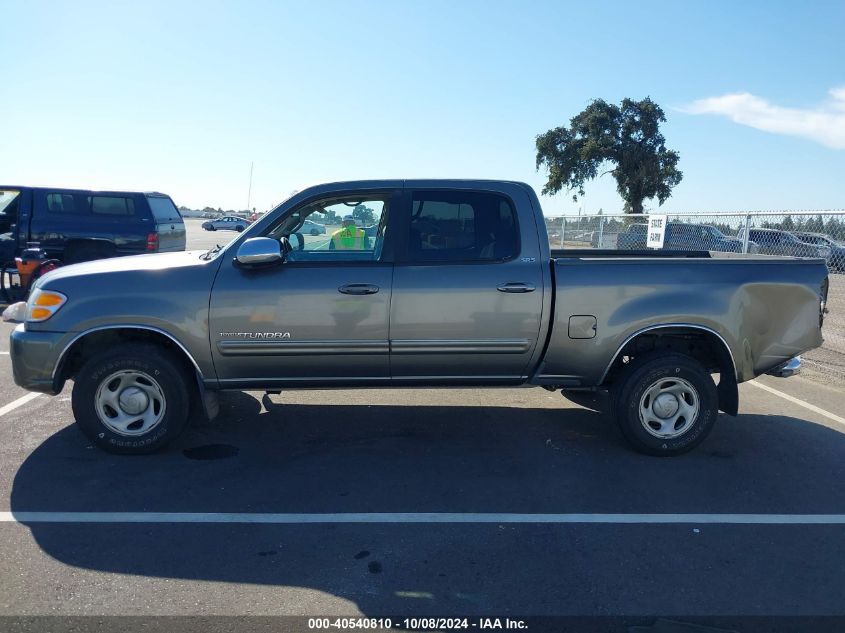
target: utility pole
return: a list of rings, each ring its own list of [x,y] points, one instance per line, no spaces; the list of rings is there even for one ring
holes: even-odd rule
[[[251,161],[249,179],[247,206],[246,207],[248,211],[251,207],[250,205],[251,201],[251,190],[253,173],[254,161]]]

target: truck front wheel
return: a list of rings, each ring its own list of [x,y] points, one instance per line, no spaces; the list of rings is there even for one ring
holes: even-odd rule
[[[82,367],[76,376],[72,396],[72,407],[77,424],[84,434],[98,447],[111,453],[128,454],[151,453],[161,448],[177,437],[185,427],[188,419],[190,382],[181,364],[164,349],[151,345],[133,343],[120,346],[93,356]]]
[[[704,440],[712,429],[718,414],[718,398],[716,386],[707,370],[696,360],[683,354],[660,352],[653,352],[634,360],[625,368],[616,387],[614,408],[618,424],[624,436],[637,451],[651,455],[662,456],[679,455],[692,449]]]

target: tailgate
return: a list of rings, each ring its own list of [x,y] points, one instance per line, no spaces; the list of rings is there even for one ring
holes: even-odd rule
[[[168,196],[160,195],[146,195],[156,226],[156,231],[158,238],[158,252],[184,251],[186,246],[186,235],[184,222],[175,205]]]

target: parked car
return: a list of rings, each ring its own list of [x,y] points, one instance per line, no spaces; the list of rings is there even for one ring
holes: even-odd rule
[[[231,215],[229,215],[218,219],[206,221],[201,225],[204,230],[212,231],[221,230],[233,230],[239,232],[241,232],[247,228],[250,224],[246,219]]]
[[[701,250],[721,252],[743,252],[743,240],[724,235],[719,229],[710,225],[679,222],[668,222],[665,227],[663,249],[670,250]],[[640,250],[647,248],[647,224],[633,224],[625,231],[619,234],[616,246],[621,249]],[[753,254],[759,252],[758,245],[750,240],[748,252]]]
[[[386,180],[327,184],[299,191],[228,244],[201,254],[193,252],[136,258],[118,267],[107,261],[57,269],[36,282],[25,323],[13,330],[10,347],[15,382],[26,389],[56,394],[73,379],[72,406],[77,424],[95,445],[117,453],[146,453],[165,446],[185,428],[192,402],[214,416],[220,389],[251,389],[539,385],[577,398],[585,392],[607,390],[622,433],[638,451],[669,456],[690,450],[709,434],[720,410],[736,416],[739,402],[738,383],[750,380],[821,344],[828,271],[821,259],[779,259],[747,255],[719,258],[664,250],[658,257],[629,252],[550,250],[540,203],[530,186],[510,181]],[[386,208],[375,240],[362,240],[350,248],[329,250],[317,241],[300,239],[300,229],[309,214],[327,206],[365,204]]]
[[[759,248],[759,254],[819,258],[827,260],[831,253],[830,248],[806,243],[788,231],[776,229],[762,229],[751,228],[749,232],[749,239],[757,244]],[[745,230],[741,227],[737,238],[743,239]]]
[[[316,236],[326,234],[326,229],[325,225],[309,220],[305,220],[301,229],[302,233],[311,235],[312,236]]]
[[[731,252],[742,253],[744,243],[742,239],[726,236],[720,230],[713,226],[705,224],[696,224],[681,222],[668,222],[665,231],[663,248],[671,250],[703,250],[721,252]],[[759,246],[751,239],[748,246],[748,253],[759,253]]]
[[[824,234],[805,232],[794,232],[793,234],[803,242],[819,247],[825,247],[830,249],[830,256],[828,259],[828,265],[831,270],[838,272],[845,272],[845,244],[837,241]]]
[[[0,266],[20,253],[30,243],[38,243],[51,259],[60,259],[66,264],[118,256],[160,252],[184,251],[186,242],[184,221],[169,195],[154,192],[96,191],[40,187],[0,186],[0,259]]]
[[[626,230],[619,233],[617,240],[617,248],[624,250],[641,250],[647,248],[647,233],[648,225],[645,223],[636,223],[629,226]]]

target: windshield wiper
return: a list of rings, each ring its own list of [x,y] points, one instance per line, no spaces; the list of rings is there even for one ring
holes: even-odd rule
[[[222,245],[218,244],[216,246],[210,249],[199,257],[202,259],[208,261],[222,249]]]

